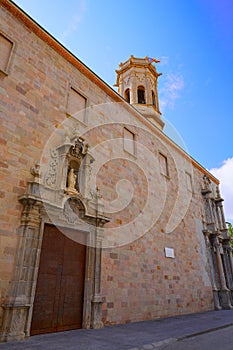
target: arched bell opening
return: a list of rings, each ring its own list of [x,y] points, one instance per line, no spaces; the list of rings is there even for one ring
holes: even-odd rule
[[[131,89],[127,88],[124,93],[124,97],[127,102],[130,103],[130,90]]]
[[[145,95],[145,90],[144,86],[138,86],[137,90],[138,102],[140,104],[146,104]]]

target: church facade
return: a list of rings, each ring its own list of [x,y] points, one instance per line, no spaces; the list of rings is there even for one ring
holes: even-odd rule
[[[233,305],[233,269],[232,254],[217,179],[163,133],[164,124],[159,107],[158,88],[159,73],[148,57],[142,58],[131,57],[119,65],[116,84],[118,93],[110,87],[10,0],[2,0],[0,7],[0,121],[1,125],[0,194],[0,340],[5,341],[23,339],[32,335],[81,328],[100,328],[104,326],[215,309],[231,309]]]

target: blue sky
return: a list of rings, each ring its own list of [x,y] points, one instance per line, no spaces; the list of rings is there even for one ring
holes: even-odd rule
[[[161,63],[157,64],[157,71],[164,73],[159,79],[159,90],[160,104],[163,116],[167,120],[174,126],[183,139],[189,153],[200,163],[208,169],[213,169],[214,174],[218,174],[222,182],[228,181],[227,192],[231,191],[233,200],[233,148],[232,144],[233,108],[233,0],[149,0],[145,1],[131,0],[67,0],[14,0],[18,5],[112,87],[116,81],[115,70],[120,62],[127,60],[131,54],[137,57],[151,56],[160,59]],[[218,173],[223,168],[228,180]],[[228,216],[233,219],[233,208]]]

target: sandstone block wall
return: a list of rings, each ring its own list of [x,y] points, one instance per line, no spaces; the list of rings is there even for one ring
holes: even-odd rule
[[[31,178],[30,169],[36,161],[40,161],[49,138],[61,130],[71,136],[76,132],[85,138],[95,159],[93,166],[90,187],[95,188],[96,184],[100,189],[105,212],[111,219],[104,232],[102,263],[102,271],[103,319],[105,324],[120,323],[206,310],[213,308],[212,293],[205,253],[204,239],[202,233],[202,216],[203,212],[201,193],[203,170],[198,169],[193,162],[158,130],[132,109],[128,108],[112,90],[91,73],[87,76],[86,69],[79,69],[33,31],[5,8],[0,6],[0,31],[14,42],[13,50],[7,73],[0,72],[0,121],[1,125],[0,196],[0,294],[2,303],[6,302],[14,270],[16,253],[19,239],[18,230],[22,209],[17,197],[25,193],[27,183]],[[87,118],[85,123],[67,114],[68,95],[71,87],[75,88],[87,98]],[[124,149],[124,127],[135,134],[135,154],[130,154]],[[166,156],[168,167],[168,174],[161,174],[160,155]],[[174,249],[175,258],[166,258],[164,251],[165,247]],[[187,173],[192,177],[192,191],[188,190]],[[0,319],[3,314],[0,307]]]

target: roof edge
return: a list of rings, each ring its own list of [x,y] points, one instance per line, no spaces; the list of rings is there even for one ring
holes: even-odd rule
[[[122,102],[121,96],[88,67],[81,61],[71,52],[62,44],[48,32],[22,9],[16,4],[11,0],[1,0],[0,5],[7,10],[26,26],[29,29],[58,53],[76,68],[85,75],[89,78],[100,87],[108,93],[111,97],[117,101]]]

